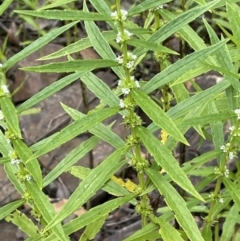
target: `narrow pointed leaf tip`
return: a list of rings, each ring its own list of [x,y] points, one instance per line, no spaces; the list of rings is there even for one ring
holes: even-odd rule
[[[142,107],[141,108],[154,123],[176,139],[182,142],[187,145],[189,145],[187,141],[183,135],[171,119],[165,113],[148,95],[143,92],[139,90],[134,90],[131,92],[138,106]]]
[[[66,73],[78,71],[91,71],[95,69],[100,68],[110,67],[119,66],[119,63],[113,60],[108,60],[98,59],[92,60],[94,59],[89,59],[87,60],[78,60],[61,62],[57,63],[53,63],[37,66],[28,67],[20,68],[21,70],[37,72],[44,73],[55,72],[59,73],[66,72]]]
[[[204,200],[201,196],[196,190],[190,181],[173,156],[170,150],[164,145],[147,129],[143,127],[138,127],[137,126],[136,131],[138,135],[146,147],[148,151],[154,158],[158,165],[162,167],[167,173],[172,180],[179,185],[183,189],[198,199],[202,201],[204,201]]]
[[[78,10],[47,10],[43,11],[39,10],[35,11],[25,10],[17,10],[13,12],[20,14],[48,19],[55,19],[63,21],[64,20],[70,20],[74,21],[78,20],[93,21],[106,21],[113,20],[109,17],[111,16],[105,16],[101,14],[93,12],[86,12]]]

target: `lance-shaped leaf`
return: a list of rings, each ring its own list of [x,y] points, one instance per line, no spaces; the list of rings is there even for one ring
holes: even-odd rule
[[[55,213],[54,209],[52,205],[45,194],[43,192],[36,184],[34,181],[29,181],[31,182],[26,182],[26,187],[33,200],[33,201],[41,215],[45,221],[46,223],[50,223],[50,222],[53,218],[55,214]],[[57,236],[59,240],[63,241],[67,241],[71,240],[66,236],[61,225],[62,224],[56,224],[55,226],[51,228],[51,229],[56,236]]]
[[[121,206],[126,203],[130,200],[134,198],[135,198],[136,194],[131,194],[126,196],[118,198],[115,199],[104,203],[91,209],[87,212],[78,217],[65,225],[64,226],[64,230],[67,235],[69,235],[74,232],[81,229],[82,228],[98,219],[98,218],[106,215],[117,208],[117,207]],[[53,237],[53,235],[51,235],[45,239],[43,240],[46,241],[58,241],[58,239]]]
[[[125,144],[123,140],[115,133],[109,128],[104,125],[105,124],[100,123],[95,126],[89,129],[89,132],[93,134],[111,145],[116,149],[117,149],[121,148]],[[85,115],[78,111],[63,104],[61,104],[61,105],[68,114],[75,120],[77,120],[83,118]]]
[[[237,115],[230,112],[223,112],[225,113],[220,113],[205,115],[199,117],[195,117],[190,119],[185,119],[179,123],[179,126],[184,126],[188,125],[192,126],[197,125],[204,125],[210,123],[212,123],[220,121],[225,121],[229,119],[235,118],[236,116]]]
[[[160,233],[163,240],[172,241],[176,241],[176,240],[180,241],[184,241],[181,236],[179,231],[178,231],[168,222],[167,222],[162,218],[161,217],[157,218],[156,216],[152,215],[150,215],[150,219],[155,223],[160,225],[160,229],[159,232]]]
[[[94,22],[86,21],[85,23],[85,27],[90,41],[92,45],[99,55],[104,59],[114,59],[117,57],[116,56],[109,44],[104,37],[98,27]],[[122,67],[116,67],[112,66],[113,71],[120,77],[118,78],[124,78],[124,74],[123,69]],[[86,4],[84,4],[84,8],[87,12],[88,10]]]
[[[172,54],[179,55],[179,53],[157,43],[152,42],[144,40],[138,39],[128,39],[130,40],[126,40],[126,43],[132,46],[137,47],[145,48],[149,50],[154,50],[152,51],[158,52]]]
[[[214,98],[220,93],[226,89],[230,86],[230,83],[227,81],[222,81],[216,85],[209,88],[203,91],[198,93],[199,94],[194,95],[187,99],[181,102],[177,105],[171,108],[166,114],[174,120],[182,116],[184,116],[189,112],[195,108],[197,108],[206,104],[206,102],[208,102]]]
[[[19,126],[18,116],[16,110],[16,109],[13,104],[9,97],[5,96],[3,98],[2,96],[0,100],[1,106],[2,111],[7,123],[8,127],[11,132],[11,134],[13,134],[20,138],[21,138],[21,132]]]
[[[60,73],[65,72],[63,73],[82,71],[91,71],[98,68],[103,68],[107,67],[120,66],[118,65],[120,64],[115,61],[111,60],[95,59],[91,59],[87,60],[78,60],[53,63],[37,66],[20,68],[25,71],[40,72],[40,73],[45,72],[43,73],[54,72]]]
[[[63,21],[66,20],[70,20],[75,21],[79,20],[92,21],[104,21],[111,20],[110,16],[102,15],[98,13],[92,12],[88,12],[77,10],[71,10],[67,9],[69,10],[49,10],[41,11],[19,10],[15,10],[16,13],[26,15],[31,16],[48,19],[54,19]]]
[[[151,169],[147,169],[146,172],[148,176],[152,181],[164,197],[167,204],[174,213],[179,224],[183,229],[191,241],[204,241],[194,219],[189,210],[187,207],[186,203],[184,200],[173,187],[170,183],[165,180],[159,172]]]
[[[205,49],[195,52],[194,53],[187,56],[182,59],[171,65],[155,76],[145,84],[142,90],[147,94],[168,83],[174,80],[174,79],[178,79],[179,77],[189,70],[195,67],[199,62],[200,61],[205,59],[209,56],[215,51],[220,48],[223,47],[226,42],[227,41],[222,41]]]
[[[104,223],[108,215],[104,215],[106,216],[102,216],[98,217],[98,219],[88,225],[87,226],[84,231],[79,241],[84,241],[93,240],[95,236],[100,230]]]
[[[182,169],[180,168],[178,163],[172,155],[171,151],[164,146],[149,130],[143,127],[137,127],[136,130],[137,133],[149,152],[154,158],[154,159],[157,163],[159,165],[164,169],[173,181],[175,182],[182,188],[197,198],[201,200],[203,200],[201,196],[195,189],[190,181]]]
[[[119,104],[119,100],[118,98],[113,92],[110,88],[109,86],[96,76],[93,73],[89,72],[82,76],[81,79],[85,84],[91,92],[92,92],[103,102],[111,107],[115,106]]]
[[[231,27],[231,31],[233,32],[233,36],[237,39],[239,40],[240,36],[239,29],[240,20],[239,11],[239,6],[233,3],[233,1],[227,1],[226,6],[228,19],[230,23]]]
[[[235,202],[235,204],[233,204],[226,216],[226,218],[223,225],[221,237],[221,241],[230,241],[234,234],[235,230],[235,224],[239,222],[237,213],[239,212],[239,208],[238,207]]]
[[[19,200],[9,203],[2,207],[0,207],[0,220],[2,220],[4,218],[19,207],[25,203],[25,200],[21,199],[22,200]]]
[[[63,208],[52,220],[48,225],[46,229],[53,227],[75,211],[91,198],[110,178],[116,171],[126,163],[126,161],[120,161],[129,148],[124,147],[117,150],[109,156],[99,165],[91,171],[90,175],[88,175],[86,179],[84,179],[70,197],[68,201]]]
[[[69,153],[65,158],[58,163],[56,167],[49,172],[45,177],[43,181],[43,185],[44,187],[51,183],[54,180],[70,167],[73,165],[89,152],[91,150],[96,146],[100,139],[94,136],[88,140],[84,142],[80,143],[82,144],[80,145]]]
[[[77,79],[79,78],[87,72],[77,72],[72,74],[71,74],[53,83],[34,95],[19,106],[17,108],[18,113],[20,113],[28,109],[34,105],[51,96],[55,93],[68,85],[69,85]]]
[[[48,60],[61,57],[64,56],[69,55],[73,53],[79,52],[92,46],[91,42],[90,42],[89,38],[82,38],[82,39],[67,46],[57,51],[46,56],[42,57],[39,59],[37,60]],[[110,30],[111,31],[102,32],[103,37],[108,41],[114,40],[116,38],[116,34],[114,31]]]
[[[188,145],[188,142],[174,123],[156,103],[147,95],[141,91],[136,89],[130,92],[134,99],[136,103],[147,115],[154,123],[167,132],[167,133],[175,138],[180,141]]]
[[[155,8],[163,4],[172,1],[170,0],[161,0],[157,1],[153,0],[146,0],[142,2],[138,4],[137,4],[129,10],[129,11],[128,15],[131,16],[145,11],[151,9]]]
[[[41,10],[46,9],[53,8],[64,5],[65,4],[70,3],[75,1],[77,0],[58,0],[54,1],[54,2],[47,5],[44,5],[44,6],[39,9]]]
[[[12,140],[13,145],[16,152],[18,156],[23,162],[25,164],[26,164],[26,167],[29,173],[34,179],[40,188],[42,187],[42,174],[41,169],[39,163],[37,159],[33,159],[32,161],[27,163],[26,162],[31,155],[32,157],[33,153],[31,151],[23,141],[18,139],[14,139],[16,140]]]
[[[6,138],[0,129],[0,151],[2,156],[4,157],[8,157],[9,153],[13,151],[13,149],[11,145],[11,143],[9,143],[6,139]]]
[[[223,182],[225,186],[229,192],[232,198],[238,207],[239,210],[240,208],[240,191],[237,185],[231,181],[227,178],[223,178]]]
[[[151,37],[146,40],[148,41],[158,43],[162,42],[170,36],[175,33],[180,29],[190,22],[194,20],[199,16],[210,9],[219,2],[219,0],[215,0],[203,6],[198,6],[187,11],[181,14],[170,21],[154,33]],[[139,56],[145,53],[145,49],[138,48],[133,52]]]
[[[69,125],[56,134],[54,134],[53,138],[50,138],[50,141],[46,142],[34,155],[30,157],[28,161],[29,161],[42,155],[56,148],[70,140],[99,123],[109,117],[115,114],[120,109],[117,107],[111,107],[113,108],[108,108],[100,110],[97,110],[89,114],[81,119],[74,122]]]
[[[234,68],[227,46],[226,45],[222,48],[218,49],[215,53],[217,62],[220,67],[220,69],[225,69],[230,72],[233,72],[233,74],[237,75],[237,79],[235,76],[235,78],[231,75],[226,74],[228,80],[232,85],[235,90],[238,90],[240,86],[239,83],[239,77],[237,74]],[[216,44],[216,43],[220,42],[217,35],[212,27],[204,20],[204,23],[206,27],[212,44]],[[222,70],[218,71],[221,72],[221,71]]]
[[[21,211],[16,210],[13,214],[9,215],[6,219],[7,222],[11,222],[13,223],[20,229],[30,237],[34,237],[39,236],[38,231],[38,227],[35,225],[34,224],[31,219],[26,216],[25,214],[20,212]]]
[[[62,27],[52,30],[47,34],[44,36],[40,38],[39,38],[21,51],[16,54],[10,58],[4,63],[2,67],[5,68],[9,68],[32,53],[36,51],[47,44],[48,43],[59,35],[61,34],[76,24],[78,22],[72,22]]]
[[[8,178],[14,186],[19,193],[23,196],[25,192],[25,188],[26,189],[22,182],[17,178],[16,174],[19,170],[16,167],[16,166],[9,162],[10,163],[5,163],[4,165],[4,169],[7,174]]]
[[[4,0],[1,5],[0,8],[0,17],[3,13],[13,1],[14,0]]]

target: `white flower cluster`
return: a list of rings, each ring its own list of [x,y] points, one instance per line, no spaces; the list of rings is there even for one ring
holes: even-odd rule
[[[219,198],[219,203],[223,203],[224,201],[224,199],[223,198]]]
[[[229,176],[229,171],[225,165],[224,175],[227,179]]]
[[[220,148],[222,151],[226,153],[228,150],[230,146],[230,143],[225,144],[227,145],[222,145]]]
[[[127,30],[125,29],[124,28],[124,33],[122,36],[121,32],[118,32],[116,40],[117,43],[121,43],[130,38],[133,34]]]
[[[222,171],[218,168],[220,167],[216,167],[215,166],[214,171],[216,175],[225,176],[227,179],[229,176],[229,171],[225,165],[224,170],[225,171]]]
[[[237,118],[240,119],[240,109],[236,109],[234,112],[235,112],[236,115],[237,113]]]
[[[32,179],[30,175],[27,174],[25,177],[25,178],[27,181],[31,181],[31,179]]]
[[[138,57],[130,52],[127,52],[127,62],[125,63],[125,67],[129,69],[132,69],[130,68],[134,67],[135,61],[137,58]],[[121,55],[117,57],[116,60],[119,64],[124,64],[124,62],[123,55]]]
[[[229,126],[230,133],[232,134],[235,128],[233,127],[235,126],[231,126],[230,128]]]
[[[120,105],[119,103],[120,108],[124,108],[125,106],[123,99],[120,99]]]
[[[240,130],[239,126],[237,131],[236,131],[234,126],[230,126],[232,127],[229,127],[230,133],[231,135],[236,136],[240,136]]]
[[[1,89],[4,94],[8,94],[9,92],[8,87],[5,85],[1,85]]]
[[[21,161],[17,156],[15,152],[16,151],[11,151],[13,152],[9,152],[8,156],[10,159],[11,164],[15,165],[16,164],[20,164],[21,162]]]
[[[235,157],[234,152],[230,151],[229,151],[230,143],[225,144],[227,145],[223,145],[219,148],[225,153],[227,153],[228,151],[229,159],[231,160]]]
[[[163,9],[164,5],[160,5],[155,8],[157,10]]]
[[[21,162],[21,160],[19,159],[12,159],[10,160],[11,164],[15,165],[16,164],[20,164]]]
[[[120,11],[121,13],[120,17],[117,12],[118,11],[115,11],[111,13],[111,17],[116,20],[122,21],[126,20],[128,12],[126,10],[122,9]]]
[[[132,88],[140,88],[140,85],[138,81],[134,79],[134,76],[131,76],[130,79],[130,81],[125,80],[127,79],[121,80],[118,81],[118,86],[121,87],[121,90],[124,95],[128,95],[130,92]]]

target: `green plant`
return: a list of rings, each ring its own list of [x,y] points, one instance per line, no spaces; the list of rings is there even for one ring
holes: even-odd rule
[[[4,62],[1,68],[1,85],[0,94],[1,116],[0,149],[2,156],[0,163],[4,165],[8,177],[23,198],[0,208],[0,219],[6,218],[18,226],[30,237],[26,240],[69,240],[69,235],[77,230],[86,227],[80,240],[89,240],[94,238],[110,212],[127,202],[131,202],[142,219],[142,228],[126,240],[190,240],[194,241],[209,240],[230,240],[234,234],[234,225],[238,222],[234,214],[240,210],[239,173],[239,165],[236,160],[237,172],[233,173],[226,168],[229,159],[236,159],[239,148],[239,124],[240,120],[239,99],[239,37],[238,25],[240,21],[238,1],[181,1],[181,11],[169,10],[161,5],[175,2],[168,0],[146,0],[133,6],[128,12],[121,7],[121,0],[116,0],[113,12],[105,0],[89,0],[90,4],[95,8],[97,12],[89,12],[86,1],[82,10],[48,10],[74,1],[70,0],[59,0],[46,5],[38,10],[16,10],[19,15],[67,21],[71,22],[44,35]],[[93,92],[101,101],[100,105],[85,115],[63,104],[61,105],[74,121],[59,132],[29,147],[22,140],[18,119],[18,115],[50,96],[77,79],[81,79],[89,90]],[[41,60],[52,60],[50,64],[22,68],[23,71],[72,73],[47,87],[16,108],[11,101],[11,96],[7,88],[5,73],[18,62],[72,27],[77,25],[79,21],[83,21],[88,37],[80,40],[56,52],[41,58]],[[41,190],[64,172],[69,170],[83,180],[62,210],[56,214],[50,202]],[[200,37],[188,24],[206,12],[212,10],[217,11],[219,7],[226,8],[231,34],[221,26],[230,41],[221,36],[221,41],[207,21],[202,20],[210,38],[211,43],[208,47]],[[184,135],[192,126],[201,136],[213,142],[215,149],[180,165],[172,153],[179,143],[189,145]],[[87,131],[93,134],[89,139],[74,150],[75,155],[69,154],[44,178],[37,158],[47,153],[80,134]],[[91,170],[73,166],[81,157],[93,149],[100,139],[113,146],[116,150],[98,166]],[[196,92],[191,96],[184,84],[188,80],[210,70],[216,70],[225,77],[223,81],[206,90],[202,90],[196,86]],[[60,223],[89,200],[100,188],[117,197],[117,198],[95,207],[79,217],[64,225]],[[143,62],[148,51],[153,51],[156,62],[161,70],[148,81],[135,79],[135,68]],[[128,162],[137,172],[139,184],[131,191],[110,178]],[[175,33],[184,46],[189,45],[193,50],[192,54],[185,56],[184,50],[177,62],[171,63],[168,57],[179,53],[163,46],[163,42]],[[123,123],[129,130],[129,135],[124,141],[101,122],[118,113],[123,117]],[[69,61],[57,63],[53,61],[57,57],[66,56],[84,49],[93,46],[102,59],[92,60],[76,60],[69,57]],[[119,77],[118,87],[114,91],[90,71],[108,67]],[[148,194],[156,188],[166,201],[166,207],[157,209],[157,216],[149,202]],[[33,216],[40,224],[36,225],[25,215],[16,209],[26,202],[31,206]],[[147,127],[143,127],[143,123],[136,110],[139,106],[153,122]],[[194,213],[204,213],[204,225],[200,231],[194,219]],[[101,32],[94,21],[104,21],[112,28],[108,31]],[[147,13],[143,27],[133,22],[133,17]],[[195,188],[189,179],[190,175],[203,176],[203,179]],[[224,142],[224,124],[229,119],[231,123],[230,133]],[[151,164],[141,153],[141,146],[145,147],[153,160]],[[202,190],[211,183],[215,183],[214,191],[210,195]],[[216,157],[218,167],[203,166]],[[161,91],[164,98],[150,97],[153,91]],[[225,218],[221,238],[218,222],[221,218]],[[110,44],[116,38],[114,45],[121,52],[117,57]],[[0,8],[2,13],[12,1],[7,0]],[[154,134],[161,130],[161,140]],[[169,223],[173,220],[179,225],[173,226]],[[184,191],[178,193],[176,184]],[[171,107],[172,100],[177,104]],[[184,10],[185,3],[189,8]]]

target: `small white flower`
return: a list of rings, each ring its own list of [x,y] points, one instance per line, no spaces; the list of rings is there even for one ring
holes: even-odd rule
[[[16,160],[17,159],[12,159],[10,160],[11,164],[15,165],[17,163]]]
[[[122,41],[121,33],[119,31],[116,38],[116,42],[119,43],[123,42]]]
[[[0,65],[1,68],[3,66],[1,62]]]
[[[231,161],[234,157],[234,153],[233,152],[229,152],[229,158]]]
[[[227,152],[226,148],[223,144],[220,148],[223,152]]]
[[[0,120],[3,120],[4,118],[3,112],[0,110]]]
[[[164,5],[160,5],[156,7],[156,10],[163,9]]]
[[[130,76],[130,80],[133,81],[134,81],[134,76]]]
[[[127,61],[126,68],[131,69],[134,65],[134,61],[129,61],[128,63]]]
[[[223,198],[220,198],[219,201],[219,203],[223,203],[224,202]]]
[[[122,88],[122,92],[124,95],[128,95],[130,93],[130,89],[126,88]]]
[[[120,99],[120,104],[119,104],[121,108],[124,108],[125,104],[124,106],[124,102],[123,99]]]
[[[118,56],[116,59],[116,61],[120,64],[124,63],[123,62],[123,57],[122,56]]]
[[[232,133],[234,130],[234,126],[230,126],[232,127],[229,127],[229,129]]]
[[[123,9],[121,9],[122,20],[126,20],[128,12],[129,11],[127,11]]]
[[[138,81],[135,81],[135,84],[137,88],[140,88],[140,85]]]
[[[26,175],[25,178],[28,182],[29,181],[32,179],[30,175]]]
[[[124,29],[124,34],[128,37],[132,36],[133,34],[126,29]]]
[[[240,109],[236,109],[234,112],[236,113],[234,114],[237,114],[239,120],[240,118]]]
[[[11,164],[15,165],[16,164],[20,164],[21,162],[21,160],[19,159],[15,159],[13,158],[10,160]]]
[[[131,35],[132,37],[133,34],[132,33],[125,29],[124,30],[124,35],[122,36],[120,32],[117,33],[116,42],[119,43],[123,42],[125,40],[129,39]]]
[[[117,11],[115,11],[111,13],[111,17],[116,18],[117,16]]]
[[[1,88],[4,93],[7,94],[9,93],[9,91],[6,85],[1,85]]]
[[[132,52],[127,52],[127,54],[128,58],[132,60],[136,60],[137,56],[131,53]]]
[[[118,80],[118,86],[121,86],[122,82],[121,80]]]
[[[227,179],[229,175],[229,170],[225,167],[224,175]]]
[[[122,9],[120,10],[121,12],[121,17],[119,17],[117,11],[115,11],[111,13],[111,17],[115,19],[116,20],[124,20],[122,21],[126,20],[128,12],[126,10]]]

